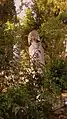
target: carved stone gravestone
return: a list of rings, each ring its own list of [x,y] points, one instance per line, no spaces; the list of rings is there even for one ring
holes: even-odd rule
[[[42,46],[38,32],[35,30],[34,30],[30,32],[28,36],[29,52],[30,57],[31,67],[33,66],[33,68],[35,64],[38,68],[37,69],[38,74],[39,73],[43,73],[42,67],[43,69],[44,65],[44,50]]]

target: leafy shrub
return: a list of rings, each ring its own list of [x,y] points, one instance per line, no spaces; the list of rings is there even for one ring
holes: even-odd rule
[[[32,98],[31,100],[30,95],[26,87],[27,86],[17,86],[15,87],[10,88],[6,93],[4,93],[0,94],[0,117],[2,117],[4,119],[42,119],[40,118],[44,119],[48,117],[47,116],[51,113],[52,107],[49,103],[45,103],[47,102],[40,100],[42,101],[36,100],[38,101],[34,100],[32,102]]]

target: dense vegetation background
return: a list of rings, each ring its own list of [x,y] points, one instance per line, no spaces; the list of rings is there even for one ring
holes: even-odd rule
[[[61,97],[61,92],[63,89],[67,89],[67,60],[65,56],[65,47],[63,43],[63,40],[64,42],[67,31],[67,5],[66,0],[32,0],[32,2],[31,6],[28,6],[28,4],[23,2],[22,0],[21,1],[20,12],[25,4],[26,8],[27,6],[26,12],[26,16],[22,19],[18,18],[15,9],[14,1],[12,0],[1,0],[0,3],[0,119],[48,119],[55,118],[53,112],[56,108],[61,107],[62,105],[60,97]],[[30,62],[29,63],[28,43],[27,41],[29,32],[34,29],[35,29],[39,32],[40,38],[41,39],[45,54],[44,76],[41,76],[36,73],[36,75],[34,78],[31,71]],[[16,57],[15,59],[13,52],[13,47],[16,43],[19,57],[20,58]]]

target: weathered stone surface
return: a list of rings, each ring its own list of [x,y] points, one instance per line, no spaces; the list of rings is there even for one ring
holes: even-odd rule
[[[29,48],[29,52],[31,65],[36,65],[38,68],[37,67],[38,73],[40,73],[38,72],[42,73],[42,69],[44,66],[44,50],[42,46],[38,32],[35,30],[34,30],[30,32],[28,38],[28,44],[30,45]]]

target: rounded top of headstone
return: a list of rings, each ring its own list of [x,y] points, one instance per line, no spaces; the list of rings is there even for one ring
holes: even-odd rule
[[[36,41],[40,41],[39,35],[37,31],[38,30],[34,30],[30,32],[28,36],[28,43],[30,46],[32,41],[33,43],[34,39]]]

